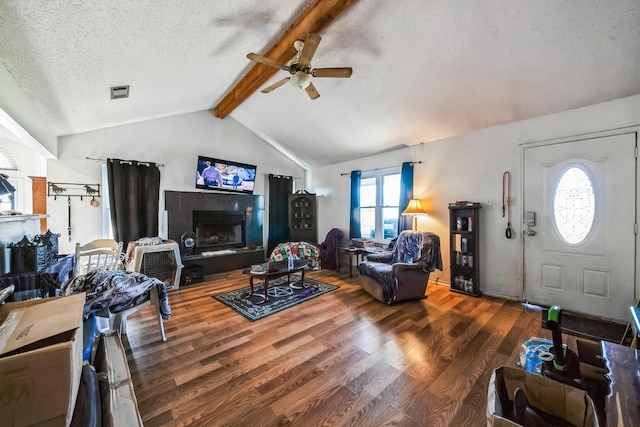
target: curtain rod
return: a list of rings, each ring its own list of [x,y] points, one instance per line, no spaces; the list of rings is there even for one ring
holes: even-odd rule
[[[107,159],[95,158],[85,157],[85,159],[90,160],[92,160],[98,162],[107,162]],[[149,166],[152,162],[145,162],[135,161],[136,162],[136,163]],[[121,160],[122,163],[125,163],[132,164],[134,161],[130,160]],[[156,166],[160,167],[164,167],[166,165],[162,164],[156,164]]]
[[[388,168],[378,168],[370,169],[362,171],[358,170],[361,172],[366,172],[379,170],[384,169],[388,169],[391,167],[386,167]],[[410,161],[411,165],[418,164],[422,164],[422,161],[418,161],[416,162],[411,162]],[[339,175],[343,176],[346,176],[351,175],[351,172],[347,172],[349,173],[342,173]]]

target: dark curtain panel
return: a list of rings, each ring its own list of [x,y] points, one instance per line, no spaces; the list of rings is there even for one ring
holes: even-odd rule
[[[361,238],[360,210],[360,193],[361,171],[351,171],[351,187],[350,210],[350,221],[349,238]]]
[[[406,208],[409,202],[413,197],[413,162],[405,162],[402,164],[401,176],[399,208],[398,235],[401,231],[413,228],[412,227],[412,216],[402,216],[401,214]]]
[[[288,197],[293,191],[293,180],[288,177],[282,177],[269,174],[268,178],[269,180],[269,224],[267,252],[268,257],[277,245],[277,244],[289,241],[290,235],[288,224]]]
[[[159,235],[159,226],[158,222],[159,206],[160,171],[155,163],[143,163],[135,161],[125,161],[118,159],[107,159],[107,173],[113,235],[115,240],[123,242],[126,249],[128,243],[143,237],[154,237]]]

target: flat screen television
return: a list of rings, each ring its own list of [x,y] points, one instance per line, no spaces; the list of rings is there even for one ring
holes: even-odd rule
[[[254,189],[257,166],[243,163],[202,156],[198,156],[196,179],[196,188],[210,190],[214,190],[249,194],[253,194]]]

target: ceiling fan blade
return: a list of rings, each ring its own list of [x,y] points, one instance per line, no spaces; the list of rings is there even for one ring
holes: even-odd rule
[[[352,67],[343,67],[341,68],[317,68],[312,70],[313,77],[323,77],[344,78],[349,78],[352,73]]]
[[[305,38],[304,42],[304,46],[300,55],[299,64],[303,67],[308,67],[310,64],[312,58],[316,51],[321,39],[319,35],[313,33],[309,33]]]
[[[267,87],[260,92],[264,93],[268,93],[278,88],[286,83],[290,80],[290,77],[287,77]]]
[[[247,58],[256,62],[264,64],[273,67],[278,68],[282,70],[289,71],[289,67],[276,61],[260,55],[258,55],[254,53],[249,53],[248,55],[247,53]]]
[[[310,83],[306,88],[305,90],[310,98],[313,100],[318,98],[321,96],[320,95],[313,84],[314,83]]]

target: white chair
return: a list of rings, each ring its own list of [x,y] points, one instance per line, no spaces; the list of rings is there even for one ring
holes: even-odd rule
[[[160,305],[161,303],[158,292],[158,288],[154,286],[150,291],[150,298],[146,301],[138,305],[117,313],[110,313],[109,323],[110,329],[117,331],[120,336],[127,334],[127,317],[140,309],[150,305],[154,306],[161,334],[162,341],[167,341],[166,335],[164,329],[163,321],[160,309]]]
[[[178,243],[161,243],[163,244],[145,245],[139,245],[134,248],[131,261],[126,264],[127,270],[141,273],[147,276],[159,279],[165,283],[167,290],[173,290],[178,289],[180,282],[181,271],[183,267],[180,254]],[[154,305],[156,309],[156,313],[160,327],[163,341],[167,341],[163,325],[163,321],[160,310],[160,302],[157,288],[153,288],[150,297],[150,303]],[[131,311],[135,311],[136,307],[126,311],[119,317],[118,322],[113,325],[112,328],[121,332],[121,334],[126,334],[126,315]]]
[[[122,253],[123,243],[110,239],[97,239],[85,245],[76,244],[76,252],[74,272],[74,276],[84,275],[95,269],[116,270],[119,265]],[[158,289],[155,287],[150,290],[150,299],[141,304],[123,311],[109,314],[109,328],[115,330],[121,335],[126,335],[126,326],[127,316],[151,304],[154,304],[163,342],[166,338],[160,308],[160,300],[158,294]]]
[[[86,274],[93,270],[97,269],[114,270],[118,268],[122,252],[123,243],[110,239],[98,239],[81,246],[80,243],[76,243],[75,254],[74,277]]]

